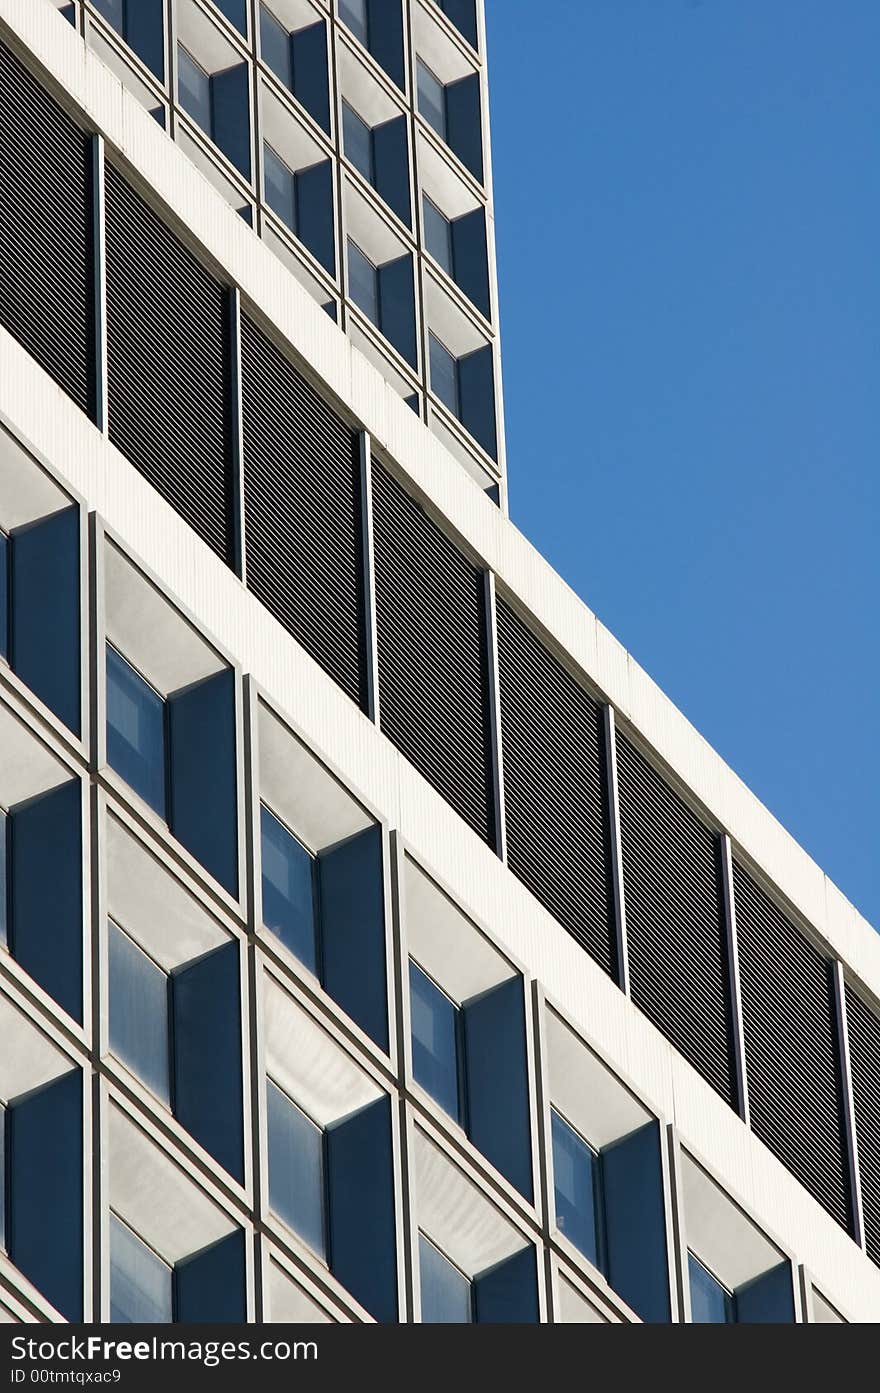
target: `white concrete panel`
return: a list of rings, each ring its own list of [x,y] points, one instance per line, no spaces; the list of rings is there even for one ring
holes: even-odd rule
[[[559,1294],[560,1314],[562,1323],[609,1323],[606,1317],[584,1297],[565,1278],[560,1276],[559,1283]]]
[[[58,512],[70,505],[71,500],[50,477],[27,453],[13,435],[4,429],[0,429],[0,527],[7,532]]]
[[[72,1063],[5,995],[0,994],[0,1039],[4,1043],[0,1055],[0,1102],[7,1104],[24,1095],[40,1088],[72,1071]]]
[[[143,845],[113,815],[107,814],[107,891],[109,916],[168,972],[227,943],[230,938],[219,925]]]
[[[218,1241],[235,1230],[235,1223],[198,1188],[116,1105],[109,1106],[108,1129],[109,1145],[108,1162],[110,1207],[170,1265]]]
[[[404,864],[405,917],[407,946],[410,956],[459,1004],[517,975],[513,967],[444,893],[410,858],[406,856]]]
[[[411,11],[416,52],[444,85],[467,75],[475,69],[462,52],[421,3],[416,3]]]
[[[177,0],[177,31],[180,42],[209,74],[227,69],[242,60],[235,47],[225,39],[219,30],[191,0]]]
[[[337,68],[339,89],[343,98],[370,128],[380,125],[403,113],[385,89],[368,70],[362,60],[344,38],[340,35],[337,42]]]
[[[267,1073],[319,1127],[327,1127],[360,1110],[382,1097],[382,1091],[311,1017],[307,1014],[267,975],[264,979],[264,1009]]]
[[[28,729],[11,710],[0,702],[0,806],[8,810],[19,803],[47,792],[69,780],[70,772]]]
[[[526,1247],[527,1241],[484,1196],[419,1129],[414,1134],[416,1225],[471,1279]]]
[[[777,1266],[785,1256],[687,1153],[683,1152],[681,1158],[682,1189],[687,1246],[710,1271],[730,1290],[734,1290]]]
[[[822,1295],[814,1289],[812,1295],[814,1323],[842,1324],[847,1323],[844,1318]]]
[[[269,1323],[333,1323],[330,1315],[275,1263],[270,1262],[268,1284],[269,1292]]]
[[[265,82],[261,81],[260,87],[261,109],[261,136],[277,153],[293,172],[310,167],[326,157],[323,149],[284,103],[279,99]]]
[[[584,1044],[553,1010],[545,1011],[547,1059],[547,1078],[551,1104],[598,1150],[637,1130],[651,1120],[651,1115]]]
[[[315,853],[357,834],[372,825],[372,819],[339,782],[261,701],[258,710],[260,765],[260,797],[292,831]]]
[[[109,540],[105,548],[105,605],[107,638],[148,680],[161,694],[166,695],[223,670],[225,665],[219,656],[151,583]]]

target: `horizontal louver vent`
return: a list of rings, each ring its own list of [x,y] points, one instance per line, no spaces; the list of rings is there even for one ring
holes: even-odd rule
[[[231,478],[228,302],[225,290],[110,164],[106,169],[106,256],[109,432],[111,440],[153,486],[227,564],[232,564],[234,535]]]
[[[484,578],[384,468],[374,462],[373,489],[375,576],[381,723],[384,733],[485,841],[495,844],[490,748]]]
[[[680,799],[626,737],[617,732],[617,768],[631,996],[638,1006],[727,1102],[736,1107],[729,984],[718,839]]]
[[[735,861],[733,871],[739,954],[743,1024],[752,1129],[819,1202],[845,1229],[851,1226],[847,1154],[844,1139],[835,1005],[831,964],[804,937]]]
[[[866,1249],[872,1260],[880,1266],[880,1019],[848,985],[846,995],[852,1085],[859,1161],[860,1183]]]
[[[360,476],[356,436],[282,353],[246,316],[242,316],[242,373],[246,574],[248,588],[363,709],[366,699],[366,642],[364,618]]]
[[[90,155],[89,140],[21,63],[0,42],[0,322],[84,412],[94,414],[94,317]]]
[[[605,772],[602,710],[500,598],[497,605],[499,673],[508,867],[610,976],[617,977],[617,969]]]

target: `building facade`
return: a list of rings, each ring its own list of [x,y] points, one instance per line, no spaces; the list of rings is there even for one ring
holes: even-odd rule
[[[846,1322],[880,1319],[880,944],[876,935],[506,518],[482,6],[473,0],[0,1],[0,1301],[7,1321]]]

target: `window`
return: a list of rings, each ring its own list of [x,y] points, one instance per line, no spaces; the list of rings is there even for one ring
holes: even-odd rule
[[[8,539],[5,533],[0,530],[0,657],[9,658],[9,554]]]
[[[374,165],[372,132],[370,128],[347,102],[343,102],[343,139],[345,155],[371,185],[374,184]]]
[[[269,1197],[271,1208],[317,1253],[326,1260],[324,1133],[271,1080],[267,1080],[267,1112],[269,1179]]]
[[[377,269],[353,241],[348,240],[349,296],[376,326],[380,327],[380,311],[378,278]]]
[[[106,662],[107,688],[107,724],[106,739],[108,764],[162,817],[166,817],[166,758],[165,739],[166,713],[165,702],[113,647],[108,644]]]
[[[293,75],[291,59],[291,45],[289,33],[265,5],[260,5],[260,18],[261,57],[288,89],[293,90]]]
[[[211,78],[182,45],[178,45],[178,96],[181,106],[207,134],[212,135]]]
[[[8,828],[6,811],[0,808],[0,945],[8,946],[8,927],[7,923],[8,907],[8,882],[7,878],[8,840]]]
[[[0,1251],[5,1250],[6,1244],[6,1174],[5,1151],[6,1119],[6,1109],[0,1102]]]
[[[433,129],[446,141],[447,138],[446,96],[444,86],[424,63],[418,58],[417,63],[417,78],[418,110]]]
[[[444,1256],[424,1234],[419,1233],[419,1261],[421,1304],[421,1319],[423,1323],[472,1323],[474,1319],[472,1282]]]
[[[246,0],[214,0],[219,9],[242,34],[246,34],[247,30],[246,7]]]
[[[464,1079],[463,1019],[461,1011],[412,960],[410,966],[410,985],[413,1073],[416,1080],[453,1119],[466,1127],[466,1103]]]
[[[169,1013],[170,978],[114,922],[108,921],[109,1026],[110,1048],[165,1104],[170,1104],[170,1042]]]
[[[434,334],[429,332],[430,373],[431,388],[439,399],[458,417],[460,416],[460,398],[458,376],[458,365],[456,359]]]
[[[110,1320],[114,1323],[171,1323],[173,1319],[173,1270],[112,1212],[110,1218]]]
[[[600,1236],[598,1216],[601,1211],[599,1200],[599,1157],[555,1110],[551,1110],[551,1126],[555,1195],[556,1222],[560,1231],[597,1267],[601,1267]]]
[[[264,178],[266,202],[278,215],[292,231],[297,232],[296,206],[296,183],[294,174],[268,143],[264,143]]]
[[[429,252],[449,275],[453,275],[453,257],[452,232],[450,222],[426,195],[423,199],[423,212],[425,244]]]
[[[367,0],[339,0],[339,14],[340,18],[365,47],[368,46],[368,23]]]
[[[317,975],[318,955],[316,937],[315,863],[308,851],[279,821],[265,805],[261,805],[262,889],[262,908],[263,922],[308,969]]]
[[[96,9],[120,34],[124,34],[124,0],[93,0]]]
[[[691,1303],[691,1318],[693,1323],[713,1323],[720,1324],[736,1322],[734,1298],[700,1262],[690,1251],[688,1256]]]

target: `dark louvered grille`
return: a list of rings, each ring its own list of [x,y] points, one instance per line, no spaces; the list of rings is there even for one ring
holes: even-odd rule
[[[847,1154],[844,1137],[835,1004],[831,965],[791,923],[735,861],[733,871],[738,938],[743,1022],[752,1129],[843,1228],[851,1227]]]
[[[616,948],[604,761],[603,718],[601,708],[547,650],[501,598],[497,605],[499,674],[508,865],[555,918],[611,976],[617,977]]]
[[[109,434],[114,444],[224,561],[232,565],[234,540],[231,467],[228,303],[226,291],[111,165],[106,165],[106,251]]]
[[[846,995],[852,1085],[859,1161],[860,1185],[866,1248],[871,1259],[880,1266],[880,1019],[848,985]]]
[[[631,992],[633,1000],[731,1106],[736,1106],[729,984],[718,839],[678,797],[629,740],[618,731],[617,750],[621,838]]]
[[[94,414],[94,316],[90,154],[88,138],[12,53],[0,42],[0,321],[83,411]]]
[[[247,315],[242,317],[242,387],[244,447],[246,570],[248,588],[363,709],[366,703],[366,641],[364,616],[361,494],[356,435]]]
[[[373,474],[375,575],[381,727],[398,748],[483,839],[494,845],[494,801],[492,789],[484,588],[483,577],[384,468],[375,464]]]

